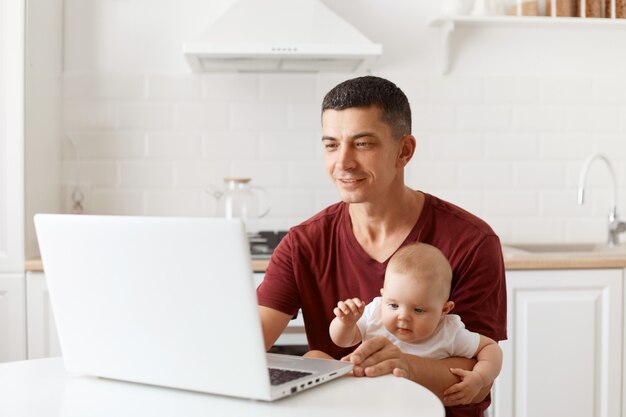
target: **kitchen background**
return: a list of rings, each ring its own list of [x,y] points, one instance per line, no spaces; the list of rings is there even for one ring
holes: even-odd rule
[[[338,198],[323,170],[320,140],[320,101],[330,87],[359,73],[284,74],[192,73],[183,56],[182,44],[197,39],[207,27],[233,4],[233,0],[0,0],[0,362],[58,356],[61,352],[48,295],[48,281],[38,255],[32,223],[34,212],[73,212],[73,198],[82,194],[83,213],[213,216],[215,201],[205,190],[228,176],[249,176],[270,191],[273,210],[254,226],[260,229],[284,229],[304,219]],[[626,20],[582,19],[439,19],[443,5],[471,6],[471,0],[321,0],[384,49],[371,73],[392,79],[407,93],[413,108],[418,151],[407,171],[407,184],[450,200],[487,219],[505,243],[526,242],[605,241],[612,183],[605,166],[593,164],[588,181],[587,205],[576,205],[577,184],[583,160],[592,152],[603,152],[613,160],[619,183],[618,209],[626,213],[626,80]],[[624,252],[613,258],[602,251],[518,255],[509,247],[506,260],[508,341],[502,343],[505,363],[494,392],[496,416],[533,415],[624,416]],[[292,321],[279,344],[303,346],[302,319]],[[263,265],[255,275],[256,283],[262,279]],[[496,0],[475,0],[480,6]],[[575,323],[577,332],[562,323]],[[251,0],[267,6],[270,0]],[[576,0],[554,0],[559,5]]]
[[[60,211],[72,211],[72,192],[81,189],[85,213],[114,214],[206,216],[214,214],[215,200],[206,190],[226,176],[247,176],[270,192],[272,207],[270,214],[253,226],[260,229],[284,229],[305,219],[338,198],[323,168],[320,135],[320,103],[325,93],[337,83],[360,73],[278,74],[192,73],[181,52],[182,43],[196,39],[234,0],[65,0],[57,13],[62,13],[63,49],[60,125],[55,126],[50,152],[59,152],[63,194]],[[370,72],[390,79],[403,89],[411,102],[418,150],[407,172],[407,184],[453,202],[486,219],[505,242],[604,241],[612,186],[606,167],[594,163],[588,179],[588,198],[585,206],[577,206],[577,185],[582,162],[591,152],[602,151],[614,162],[619,184],[618,208],[626,214],[626,57],[621,46],[626,44],[626,31],[616,26],[531,24],[459,26],[451,32],[447,51],[443,27],[431,24],[440,15],[440,0],[322,0],[327,5],[372,40],[383,45],[383,53]],[[27,258],[37,253],[34,239],[28,237]],[[450,61],[449,73],[441,71],[446,55]],[[35,235],[30,224],[26,234]]]

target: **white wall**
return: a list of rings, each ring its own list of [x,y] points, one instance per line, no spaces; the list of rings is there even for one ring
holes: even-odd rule
[[[451,37],[451,73],[441,75],[442,42],[440,29],[428,24],[437,16],[439,0],[323,0],[373,40],[383,44],[384,54],[372,72],[391,79],[404,89],[412,104],[418,152],[408,171],[408,184],[456,203],[485,218],[505,241],[605,240],[611,186],[604,166],[594,166],[590,173],[587,206],[576,205],[576,189],[581,162],[590,152],[603,151],[611,157],[618,173],[620,186],[619,205],[626,214],[626,80],[626,57],[619,45],[626,45],[626,28],[578,27],[563,28],[529,27],[458,29]],[[319,111],[322,96],[336,83],[359,74],[191,74],[181,53],[182,41],[195,39],[233,0],[65,0],[64,132],[78,145],[80,163],[66,140],[64,144],[65,203],[69,211],[69,194],[77,183],[86,192],[85,209],[90,213],[210,216],[214,202],[204,189],[228,176],[249,176],[272,193],[273,210],[258,228],[285,228],[304,219],[338,198],[322,170]]]
[[[63,0],[26,0],[25,110],[24,152],[25,166],[25,213],[24,230],[26,259],[30,259],[38,255],[38,248],[33,220],[33,216],[39,212],[58,212],[61,208],[61,183],[62,113],[63,93],[62,89],[63,69]]]

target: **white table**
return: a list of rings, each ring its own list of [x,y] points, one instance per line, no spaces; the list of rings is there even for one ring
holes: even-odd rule
[[[320,417],[381,416],[444,417],[444,406],[430,391],[419,385],[404,379],[388,376],[373,378],[358,378],[347,376],[272,403],[224,397],[65,373],[62,358],[53,358],[0,364],[0,416],[21,417],[128,417],[194,416],[279,417]]]

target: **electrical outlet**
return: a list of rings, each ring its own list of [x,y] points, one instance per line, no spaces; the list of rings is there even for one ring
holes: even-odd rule
[[[69,184],[65,186],[65,199],[64,197],[65,205],[65,212],[73,214],[81,214],[86,212],[89,198],[90,186],[84,183],[82,184]]]

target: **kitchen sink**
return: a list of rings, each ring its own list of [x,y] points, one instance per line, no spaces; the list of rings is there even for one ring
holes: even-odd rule
[[[503,245],[503,253],[505,257],[526,256],[551,256],[555,255],[562,256],[575,256],[579,257],[586,256],[626,256],[626,244],[622,244],[615,246],[610,246],[604,243],[532,243],[526,244],[507,244]]]

